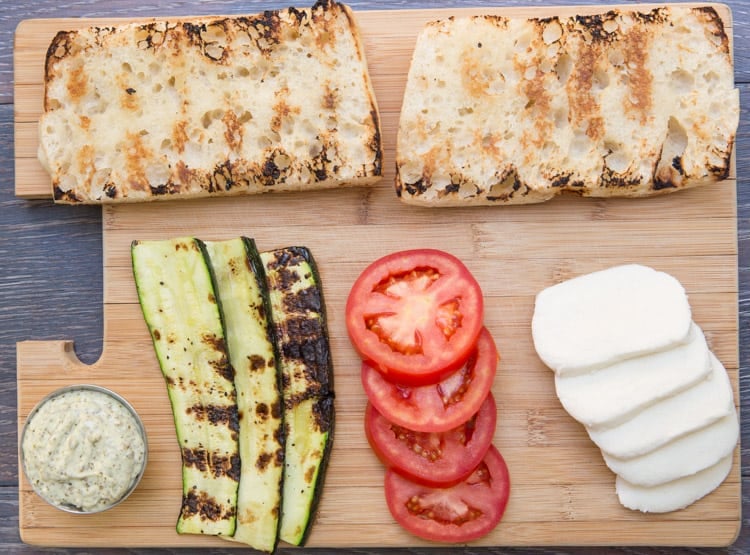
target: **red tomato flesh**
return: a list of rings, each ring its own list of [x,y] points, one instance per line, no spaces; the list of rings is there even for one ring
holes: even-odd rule
[[[392,470],[387,470],[385,478],[385,494],[387,505],[394,518],[404,529],[417,536],[432,541],[458,543],[467,542],[481,537],[493,530],[503,516],[510,493],[510,480],[507,466],[502,456],[494,446],[490,446],[484,458],[471,475],[461,482],[449,488],[433,488],[411,481]]]
[[[456,369],[466,360],[475,344],[483,325],[484,308],[482,294],[479,284],[462,262],[448,253],[432,249],[420,249],[393,253],[375,261],[364,270],[352,286],[346,305],[346,317],[347,327],[352,343],[362,358],[383,373],[389,380],[409,385],[421,385],[438,381]]]
[[[388,381],[367,362],[362,362],[361,375],[363,386],[369,400],[381,415],[394,424],[419,432],[442,432],[455,428],[475,414],[490,391],[496,373],[498,354],[493,338],[487,329],[483,327],[475,348],[461,367],[455,372],[434,385],[414,386],[405,386]]]
[[[445,432],[417,432],[389,422],[369,402],[365,414],[365,429],[369,443],[380,460],[388,467],[411,479],[427,485],[439,486],[457,483],[468,476],[485,455],[492,441],[496,426],[496,404],[491,392],[487,396],[476,414],[455,428]]]

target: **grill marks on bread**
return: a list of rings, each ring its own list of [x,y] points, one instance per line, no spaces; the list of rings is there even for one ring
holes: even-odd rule
[[[727,178],[739,114],[738,90],[734,88],[730,44],[722,21],[714,9],[672,6],[641,12],[622,9],[584,16],[518,19],[492,15],[430,22],[419,36],[409,72],[399,126],[396,189],[403,201],[427,205],[516,204],[546,201],[564,190],[587,196],[648,196]]]
[[[382,175],[382,151],[378,112],[358,31],[348,6],[324,0],[309,8],[266,11],[254,16],[165,21],[59,32],[48,48],[45,79],[45,113],[40,120],[40,160],[51,175],[56,202],[93,203],[201,196],[232,193],[300,190],[375,183]]]

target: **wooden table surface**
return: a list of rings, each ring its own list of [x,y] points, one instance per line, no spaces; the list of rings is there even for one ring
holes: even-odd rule
[[[3,459],[0,465],[0,553],[168,553],[172,550],[84,550],[41,549],[21,544],[18,531],[18,489],[15,342],[27,339],[73,339],[80,359],[84,362],[95,362],[101,353],[102,331],[102,275],[101,210],[95,207],[58,207],[47,201],[26,201],[14,197],[13,133],[13,38],[16,25],[23,19],[54,17],[133,17],[223,13],[248,13],[285,6],[290,3],[226,0],[210,1],[156,0],[137,2],[130,0],[3,0],[0,6],[0,212],[0,251],[4,256],[0,268],[0,450]],[[742,113],[737,144],[740,346],[740,389],[742,408],[742,474],[745,479],[750,473],[750,461],[747,456],[750,439],[750,392],[747,381],[750,377],[750,194],[747,181],[750,159],[750,118],[746,107],[750,96],[750,0],[727,1],[734,15],[735,81],[741,92]],[[385,9],[496,5],[532,5],[571,4],[562,0],[507,2],[479,0],[457,1],[349,0],[354,9]],[[563,547],[538,549],[477,548],[465,549],[465,553],[683,554],[685,549],[635,547],[629,548],[584,548]],[[750,553],[750,527],[745,525],[734,545],[724,549],[691,549],[689,553]],[[357,549],[360,554],[391,553],[457,553],[456,548],[416,549],[397,550]],[[747,488],[743,486],[743,515],[750,515],[750,499]],[[306,550],[288,548],[279,552],[302,553]]]

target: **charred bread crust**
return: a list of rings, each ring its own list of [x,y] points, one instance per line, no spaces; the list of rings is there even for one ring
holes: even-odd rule
[[[644,11],[617,9],[594,15],[521,19],[493,16],[454,18],[429,23],[419,36],[409,73],[399,127],[395,192],[404,202],[425,205],[524,204],[546,201],[563,192],[596,197],[643,197],[667,193],[725,179],[729,174],[739,115],[739,95],[734,86],[730,38],[716,9],[710,5],[693,8],[670,5]]]
[[[270,10],[250,16],[196,18],[188,20],[162,20],[58,32],[48,48],[45,65],[45,111],[40,121],[40,160],[51,176],[54,200],[64,203],[107,203],[278,191],[292,191],[373,184],[382,177],[382,145],[379,114],[356,21],[349,7],[330,0],[320,0],[311,7]]]

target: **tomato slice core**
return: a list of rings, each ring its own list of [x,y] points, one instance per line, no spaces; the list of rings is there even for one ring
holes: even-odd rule
[[[490,446],[484,458],[466,479],[450,487],[437,488],[424,485],[408,479],[391,469],[385,473],[385,494],[388,507],[395,520],[405,529],[416,536],[433,541],[459,543],[477,539],[489,533],[499,523],[505,511],[510,493],[510,482],[508,468],[502,456],[494,446]]]
[[[475,347],[461,367],[438,383],[421,386],[407,386],[388,381],[381,373],[366,362],[362,362],[361,373],[362,383],[369,400],[386,419],[395,424],[421,432],[442,432],[455,428],[475,414],[490,391],[496,373],[498,354],[493,338],[487,329],[483,327]]]
[[[378,412],[372,403],[368,403],[365,414],[365,429],[368,440],[375,453],[385,465],[413,480],[430,485],[444,485],[457,483],[468,476],[485,455],[491,443],[496,425],[496,404],[494,398],[490,392],[481,405],[477,413],[455,428],[444,432],[419,432],[391,423]]]
[[[482,328],[484,310],[482,294],[479,284],[462,262],[452,255],[435,249],[419,249],[393,253],[377,260],[365,268],[353,285],[347,300],[346,311],[347,328],[353,345],[363,360],[367,361],[390,379],[409,385],[434,383],[460,366],[467,358]]]

